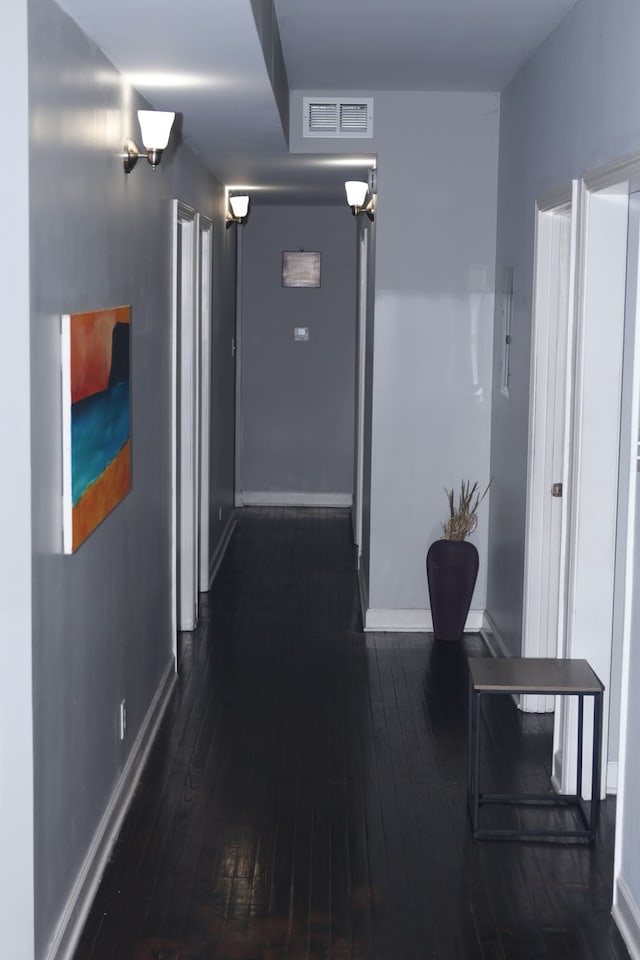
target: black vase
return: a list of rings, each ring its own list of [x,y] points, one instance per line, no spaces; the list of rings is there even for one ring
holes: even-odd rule
[[[465,540],[459,541],[441,539],[431,544],[427,553],[426,566],[434,633],[436,640],[457,641],[462,637],[477,577],[479,562],[477,548],[470,542]]]

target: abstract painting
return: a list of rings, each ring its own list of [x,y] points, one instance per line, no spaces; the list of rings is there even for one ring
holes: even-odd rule
[[[131,488],[130,369],[130,306],[120,306],[91,312],[63,315],[62,320],[63,443],[63,545],[65,553],[73,553],[127,494]]]

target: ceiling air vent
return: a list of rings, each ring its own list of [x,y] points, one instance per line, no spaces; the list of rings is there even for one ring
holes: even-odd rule
[[[373,134],[373,98],[343,98],[333,99],[305,97],[303,101],[304,114],[303,137],[346,138],[371,138]]]

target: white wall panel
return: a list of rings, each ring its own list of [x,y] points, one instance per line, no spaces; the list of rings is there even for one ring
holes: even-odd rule
[[[9,0],[3,8],[0,36],[0,76],[3,88],[12,94],[6,98],[5,116],[12,143],[11,148],[0,153],[0,174],[6,189],[3,200],[4,222],[0,237],[0,278],[4,307],[3,340],[4,369],[0,379],[2,469],[0,473],[0,527],[3,547],[0,557],[0,635],[2,639],[4,684],[0,704],[0,864],[0,908],[3,948],[7,955],[29,959],[33,954],[34,869],[33,864],[33,760],[31,614],[31,510],[29,275],[28,168],[28,73],[27,12],[25,0]]]

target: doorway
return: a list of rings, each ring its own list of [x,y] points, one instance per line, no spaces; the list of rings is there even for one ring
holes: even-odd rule
[[[571,475],[567,547],[566,627],[563,656],[587,659],[606,687],[603,732],[603,765],[606,761],[611,705],[613,644],[619,640],[614,635],[614,603],[616,576],[615,562],[620,472],[620,447],[626,442],[621,433],[622,370],[625,315],[628,227],[628,183],[601,184],[598,180],[584,183],[581,196],[580,271],[575,327],[575,364],[573,374]],[[554,739],[554,781],[564,793],[571,791],[576,775],[577,704],[558,710]],[[590,772],[586,771],[583,790],[590,791]],[[585,737],[584,750],[591,752],[591,735]],[[603,771],[603,796],[607,787],[607,770]]]
[[[565,655],[566,555],[568,522],[567,495],[570,491],[571,405],[573,349],[573,322],[575,296],[579,186],[575,181],[565,189],[538,203],[536,213],[533,324],[532,330],[526,545],[523,614],[523,657],[552,657]],[[553,712],[554,697],[529,695],[521,698],[520,708],[529,712]]]
[[[198,528],[199,545],[198,558],[198,588],[201,593],[208,592],[210,585],[210,487],[211,465],[210,461],[212,445],[211,436],[212,412],[211,407],[212,389],[211,372],[213,368],[212,345],[212,276],[213,254],[213,225],[210,219],[198,214],[197,221],[198,311],[199,385],[200,398],[198,404],[199,416],[198,435],[199,439]]]
[[[176,668],[178,664],[178,633],[193,630],[197,624],[199,590],[208,590],[209,546],[209,501],[211,401],[211,335],[212,222],[181,201],[173,200],[172,258],[173,264],[172,348],[172,622]]]
[[[630,639],[629,617],[630,523],[635,492],[628,468],[638,440],[631,411],[640,403],[631,386],[638,378],[635,352],[622,349],[635,329],[635,306],[630,312],[630,294],[637,277],[637,242],[629,232],[629,182],[640,161],[610,166],[596,172],[554,204],[540,205],[537,224],[534,328],[532,342],[532,387],[523,646],[524,656],[562,656],[587,659],[606,686],[602,791],[616,792],[618,739],[625,722],[619,721],[622,690],[621,667]],[[554,727],[553,782],[561,792],[572,792],[576,774],[577,707],[559,705]],[[553,518],[552,483],[563,482],[560,518]],[[532,699],[524,708],[546,710],[554,705]],[[566,333],[551,320],[553,316],[567,317]],[[590,773],[585,760],[584,792],[590,792]],[[591,755],[591,737],[585,736],[584,757]],[[559,280],[564,273],[569,287]],[[564,428],[556,430],[557,417]]]

